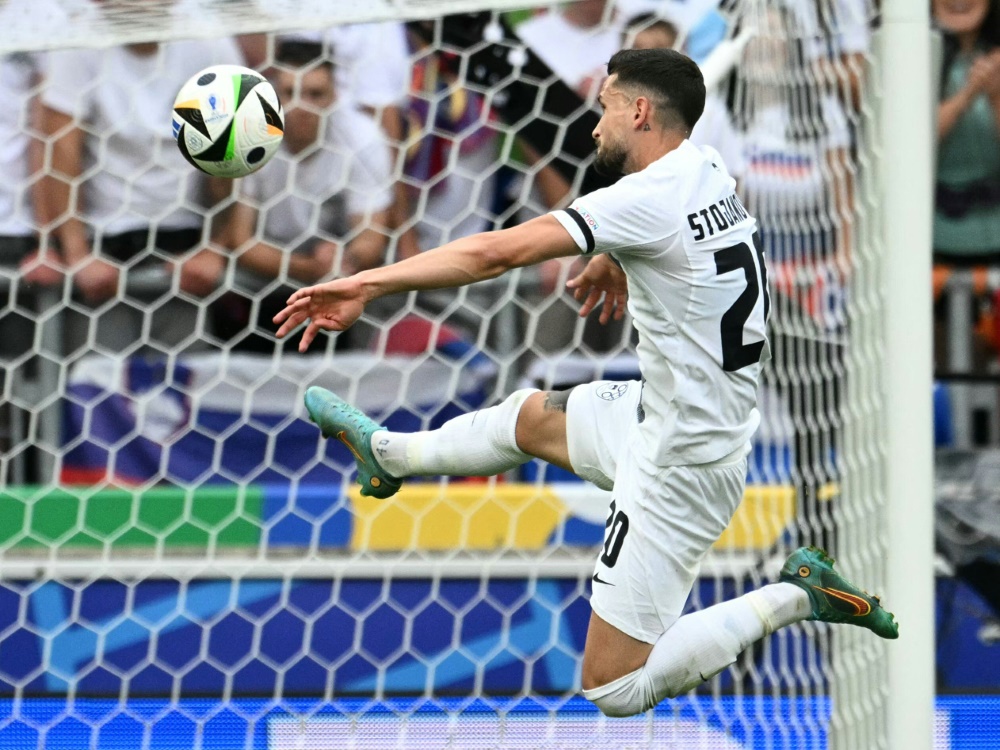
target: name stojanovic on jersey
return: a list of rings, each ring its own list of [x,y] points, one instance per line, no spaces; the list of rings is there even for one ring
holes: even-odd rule
[[[715,150],[686,142],[642,170],[574,201],[568,209],[552,212],[586,255],[607,252],[621,265],[628,279],[630,312],[639,335],[638,354],[643,384],[640,433],[652,459],[662,466],[701,464],[721,459],[743,446],[760,424],[755,395],[763,361],[769,356],[765,324],[769,309],[766,269],[755,231],[757,226],[735,193],[735,183]]]

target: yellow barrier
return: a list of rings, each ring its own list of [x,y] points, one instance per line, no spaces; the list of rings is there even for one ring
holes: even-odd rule
[[[467,550],[536,549],[544,547],[571,514],[566,502],[559,495],[560,485],[453,483],[443,484],[409,484],[390,500],[379,500],[360,496],[355,489],[351,495],[354,520],[351,548],[375,551],[463,549]],[[785,485],[750,485],[730,525],[715,545],[719,549],[765,549],[773,545],[796,516],[795,489]],[[837,493],[832,484],[823,493],[827,498]]]

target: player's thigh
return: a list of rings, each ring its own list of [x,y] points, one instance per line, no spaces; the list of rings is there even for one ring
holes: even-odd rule
[[[516,429],[516,443],[522,451],[573,472],[605,489],[612,487],[619,453],[636,418],[640,384],[634,381],[624,382],[598,381],[563,390],[536,392],[526,399],[519,412]]]
[[[655,470],[643,457],[640,445],[634,440],[623,455],[616,479],[606,526],[604,544],[595,567],[592,589],[591,606],[601,619],[636,640],[652,644],[680,617],[705,555],[725,529],[742,497],[746,471],[746,459],[741,455],[730,463],[709,468],[677,467]]]
[[[567,417],[566,410],[571,390],[560,391],[542,391],[531,394],[523,403],[518,414],[515,433],[516,442],[519,449],[528,454],[570,471],[567,443]]]
[[[588,628],[582,667],[582,686],[584,690],[590,690],[612,682],[640,668],[645,664],[653,645],[636,639],[603,620],[598,614],[592,612]]]
[[[575,387],[570,395],[567,408],[567,446],[569,462],[573,472],[603,489],[609,490],[613,487],[622,455],[636,425],[641,386],[638,381],[598,381]]]

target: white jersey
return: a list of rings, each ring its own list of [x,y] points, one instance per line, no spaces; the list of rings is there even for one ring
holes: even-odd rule
[[[742,447],[760,424],[755,400],[761,367],[768,354],[766,321],[769,305],[765,264],[755,236],[756,222],[747,213],[735,193],[735,183],[715,150],[685,142],[641,171],[622,178],[618,183],[576,199],[568,209],[552,212],[585,254],[608,253],[621,265],[628,279],[630,312],[639,335],[638,354],[644,385],[637,416],[642,442],[650,451],[649,457],[661,466],[693,465],[717,461]]]

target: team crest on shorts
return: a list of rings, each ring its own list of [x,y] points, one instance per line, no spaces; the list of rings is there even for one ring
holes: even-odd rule
[[[624,395],[628,388],[628,383],[609,383],[602,386],[597,390],[597,396],[603,400],[610,401],[616,400]]]

